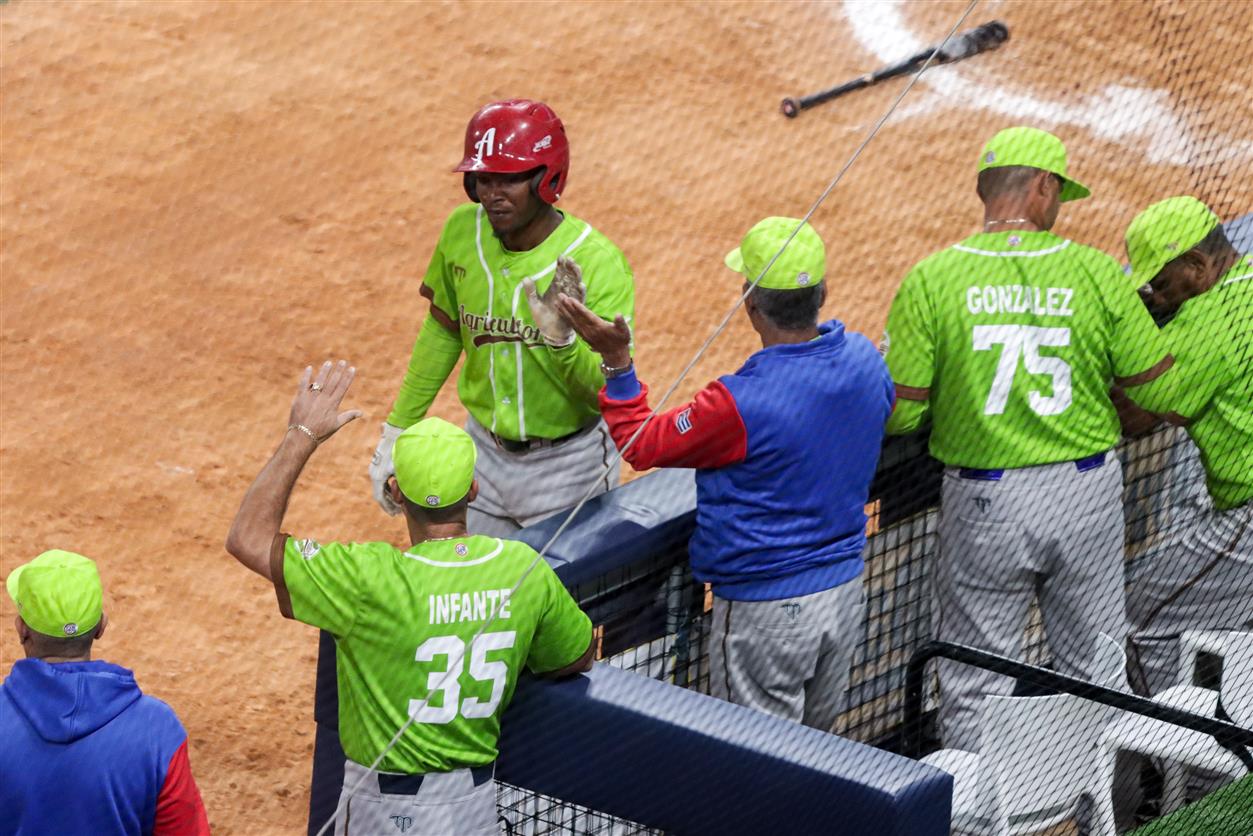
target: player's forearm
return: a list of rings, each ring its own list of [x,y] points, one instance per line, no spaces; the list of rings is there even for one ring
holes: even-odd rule
[[[398,427],[407,428],[422,419],[455,366],[462,350],[460,338],[438,322],[434,316],[428,316],[415,343],[406,372],[387,422]]]
[[[592,405],[596,405],[599,391],[604,382],[604,378],[600,370],[600,358],[582,339],[576,339],[571,345],[561,348],[544,347],[555,361],[567,385],[567,388],[573,399]]]
[[[929,401],[910,399],[900,396],[899,389],[894,408],[886,424],[886,432],[891,435],[903,435],[917,431],[925,424],[929,411]]]
[[[1187,381],[1175,365],[1173,356],[1168,355],[1150,369],[1140,374],[1124,378],[1117,378],[1115,382],[1132,402],[1142,410],[1163,415],[1174,411],[1185,415],[1188,405],[1183,401],[1190,400],[1196,390],[1203,388],[1203,381]]]
[[[247,568],[272,581],[269,557],[272,544],[279,532],[292,490],[304,466],[316,448],[315,442],[299,430],[291,429],[248,490],[235,517],[226,541],[226,550]]]

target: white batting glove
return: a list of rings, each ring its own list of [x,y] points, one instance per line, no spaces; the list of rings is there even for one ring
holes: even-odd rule
[[[382,433],[368,469],[374,498],[388,515],[394,516],[400,513],[401,507],[392,498],[387,488],[388,479],[395,474],[393,459],[393,447],[404,429],[385,423],[382,426]]]
[[[542,296],[538,294],[535,282],[526,278],[523,284],[533,319],[545,342],[553,348],[563,348],[573,343],[576,335],[572,326],[556,309],[556,299],[562,293],[581,302],[585,296],[585,289],[581,277],[581,269],[573,260],[563,256],[558,259],[554,278],[546,292]]]

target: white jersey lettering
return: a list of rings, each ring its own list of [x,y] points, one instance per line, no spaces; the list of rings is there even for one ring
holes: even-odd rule
[[[1015,314],[1029,313],[1038,316],[1074,316],[1070,303],[1074,292],[1072,288],[1039,288],[1022,285],[988,285],[968,287],[965,292],[966,309],[973,315],[990,314]]]

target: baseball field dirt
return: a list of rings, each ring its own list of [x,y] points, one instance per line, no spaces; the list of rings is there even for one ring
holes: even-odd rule
[[[217,834],[295,833],[303,829],[312,738],[313,630],[280,618],[272,591],[223,552],[226,527],[253,474],[280,439],[300,368],[328,357],[348,357],[360,370],[348,403],[367,412],[316,455],[293,499],[287,529],[323,539],[401,539],[404,524],[381,514],[371,498],[365,469],[427,306],[417,289],[443,217],[464,198],[455,166],[467,118],[484,102],[513,95],[544,99],[563,117],[573,146],[570,184],[560,206],[590,221],[623,249],[636,272],[639,373],[658,388],[670,382],[734,301],[740,286],[721,258],[762,215],[801,215],[906,83],[902,78],[784,120],[779,99],[820,89],[885,64],[943,36],[967,4],[947,1],[922,4],[587,4],[7,3],[0,7],[0,213],[2,296],[0,331],[0,575],[49,547],[72,548],[100,561],[111,625],[97,655],[134,668],[142,687],[172,704],[190,731],[192,763]],[[1013,33],[1001,51],[937,71],[918,85],[813,219],[829,245],[829,313],[877,339],[897,282],[914,260],[973,231],[979,216],[972,175],[980,143],[1004,126],[1027,121],[1058,132],[1069,145],[1073,170],[1095,197],[1064,209],[1057,231],[1121,256],[1120,233],[1138,208],[1177,191],[1194,191],[1226,217],[1253,209],[1247,62],[1230,66],[1253,24],[1253,5],[1213,3],[1201,15],[1186,3],[998,3],[978,7],[967,25],[999,17]],[[676,393],[683,398],[755,349],[750,328],[738,318]],[[20,653],[6,596],[0,599],[0,675]],[[465,416],[448,385],[433,412],[456,421]]]

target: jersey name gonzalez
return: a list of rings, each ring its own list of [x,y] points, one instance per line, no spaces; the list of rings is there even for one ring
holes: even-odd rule
[[[529,346],[538,346],[542,344],[542,338],[538,328],[517,317],[499,317],[469,312],[463,304],[458,306],[458,318],[461,326],[473,332],[472,343],[476,347],[499,342],[519,342]]]
[[[1011,313],[1018,314],[1029,313],[1040,316],[1074,316],[1070,304],[1074,292],[1073,288],[1057,287],[1036,287],[1020,284],[973,286],[965,290],[965,306],[973,315],[986,314]]]
[[[509,608],[511,589],[505,588],[479,591],[468,593],[453,593],[428,596],[428,612],[430,625],[445,624],[457,622],[486,621],[494,612],[497,619],[507,619],[511,618]]]

